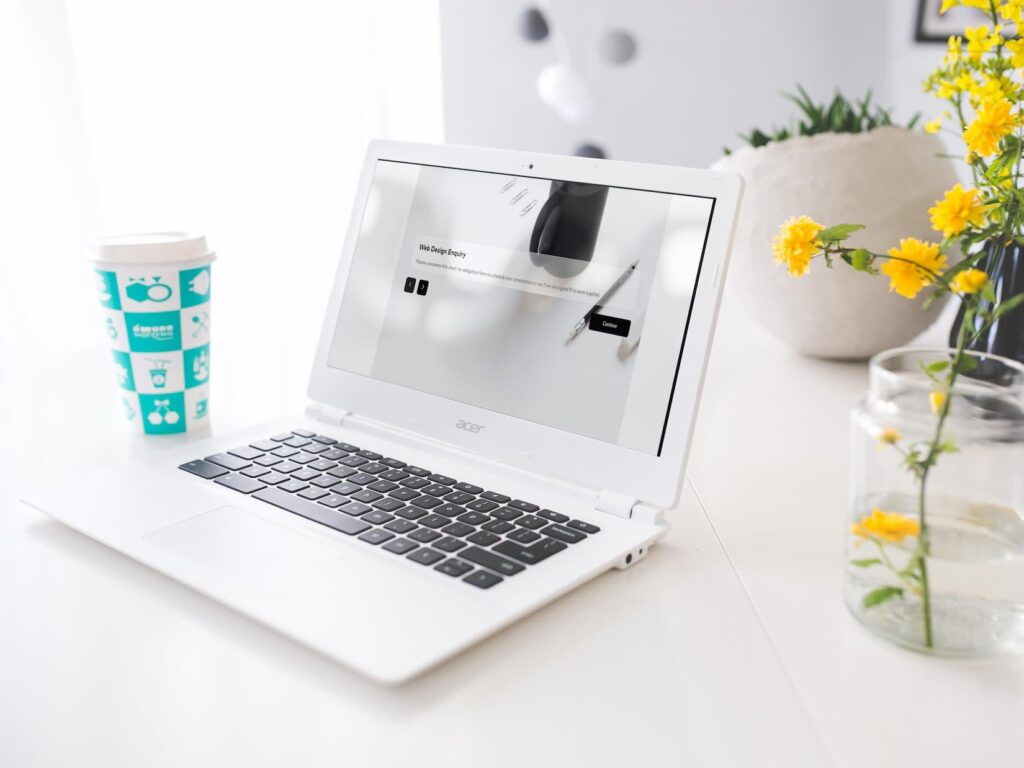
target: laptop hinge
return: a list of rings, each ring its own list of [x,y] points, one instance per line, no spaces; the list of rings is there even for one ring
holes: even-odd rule
[[[306,415],[312,418],[332,426],[341,426],[344,422],[345,418],[350,415],[350,411],[344,409],[334,408],[317,403],[309,403],[306,408]]]
[[[659,508],[640,502],[634,498],[608,490],[603,490],[599,495],[595,506],[597,510],[626,519],[633,519],[651,523],[660,523],[663,519],[663,511]]]

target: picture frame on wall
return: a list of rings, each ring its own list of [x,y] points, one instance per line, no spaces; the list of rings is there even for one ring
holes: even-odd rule
[[[944,14],[940,13],[943,0],[918,0],[917,15],[914,40],[920,43],[937,43],[946,44],[948,39],[952,35],[962,34],[965,27],[992,23],[986,13],[978,8],[959,6],[951,8]]]

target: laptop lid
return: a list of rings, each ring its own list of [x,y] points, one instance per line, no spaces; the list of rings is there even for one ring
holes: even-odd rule
[[[326,315],[309,387],[310,399],[526,468],[667,507],[677,500],[724,274],[742,182],[738,176],[709,171],[562,156],[461,147],[375,142],[368,149],[347,238]]]

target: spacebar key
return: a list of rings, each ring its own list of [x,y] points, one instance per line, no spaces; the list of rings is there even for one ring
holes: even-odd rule
[[[472,547],[458,553],[458,557],[484,567],[499,574],[511,576],[525,569],[522,565],[477,547]]]
[[[369,529],[371,525],[360,520],[346,515],[342,515],[318,504],[307,501],[273,487],[267,487],[252,494],[253,497],[348,535],[358,534]]]

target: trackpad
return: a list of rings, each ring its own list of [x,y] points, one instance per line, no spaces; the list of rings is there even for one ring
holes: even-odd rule
[[[278,580],[285,574],[304,571],[343,557],[343,552],[328,545],[301,535],[234,506],[223,506],[145,535],[144,539],[197,564],[228,575],[244,577],[250,583]]]

